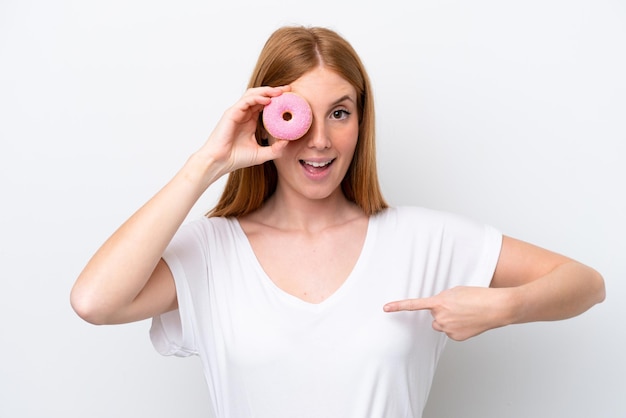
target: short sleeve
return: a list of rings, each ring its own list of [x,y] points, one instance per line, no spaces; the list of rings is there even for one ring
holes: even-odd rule
[[[447,280],[449,280],[448,287],[459,286],[468,286],[489,287],[500,255],[502,240],[502,233],[492,226],[480,223],[461,216],[448,214],[447,218],[443,226],[441,255],[449,264],[449,270]]]
[[[475,269],[474,268],[475,275],[468,277],[468,281],[467,285],[476,286],[489,287],[496,268],[500,253],[502,241],[502,236],[500,232],[493,227],[488,225],[482,225],[482,246],[477,254]]]
[[[395,212],[398,221],[387,223],[394,235],[396,252],[408,253],[411,276],[420,283],[420,294],[428,296],[456,286],[466,286],[489,287],[500,255],[502,239],[501,232],[491,226],[460,215],[418,207],[399,207]],[[389,211],[389,216],[393,219],[395,211]]]
[[[196,335],[196,326],[195,321],[197,309],[202,303],[198,298],[206,294],[207,272],[207,255],[204,235],[201,220],[182,226],[166,249],[162,257],[168,266],[173,276],[175,282],[178,304],[178,309],[153,317],[150,332],[150,337],[153,345],[158,352],[163,355],[174,355],[182,357],[197,354]]]

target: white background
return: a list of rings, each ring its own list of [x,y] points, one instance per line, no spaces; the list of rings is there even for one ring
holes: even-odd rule
[[[0,417],[210,417],[206,389],[197,359],[163,358],[154,352],[148,338],[149,321],[114,327],[91,327],[73,314],[68,301],[71,285],[87,260],[112,231],[174,174],[190,153],[202,144],[222,112],[242,94],[257,56],[268,35],[282,24],[328,25],[346,36],[363,58],[375,87],[381,179],[390,203],[420,205],[464,214],[491,224],[508,234],[562,252],[597,268],[606,277],[608,300],[585,314],[569,321],[520,325],[492,331],[467,342],[447,345],[424,418],[623,417],[626,413],[626,302],[625,188],[626,172],[626,3],[617,0],[467,1],[233,1],[72,1],[0,0],[0,210]],[[220,183],[203,197],[190,216],[197,217],[212,206],[221,188]]]

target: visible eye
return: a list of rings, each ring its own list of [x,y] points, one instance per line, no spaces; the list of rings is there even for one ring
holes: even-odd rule
[[[332,112],[331,116],[333,119],[340,120],[346,119],[350,114],[350,112],[344,109],[337,109]]]

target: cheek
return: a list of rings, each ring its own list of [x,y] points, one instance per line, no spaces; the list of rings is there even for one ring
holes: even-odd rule
[[[358,136],[359,132],[358,129],[358,125],[350,129],[346,132],[345,133],[344,142],[343,140],[345,150],[348,152],[352,152],[353,153],[355,151],[358,140]]]

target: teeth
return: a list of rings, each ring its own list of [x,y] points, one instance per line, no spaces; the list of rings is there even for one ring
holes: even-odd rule
[[[333,161],[331,160],[323,162],[304,161],[304,163],[313,167],[320,168],[318,167],[323,167],[330,164]]]

